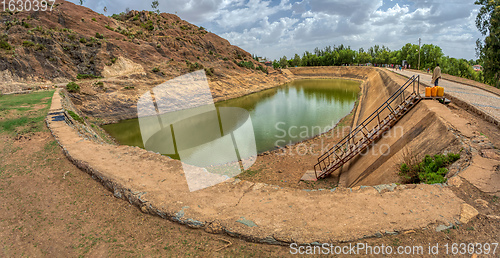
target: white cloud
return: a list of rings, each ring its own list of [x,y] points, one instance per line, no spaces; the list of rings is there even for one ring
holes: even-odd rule
[[[474,58],[476,38],[481,37],[474,25],[478,7],[470,0],[457,0],[452,3],[438,0],[355,0],[349,1],[339,0],[160,0],[160,10],[164,12],[177,13],[181,18],[214,31],[234,44],[252,53],[269,57],[274,59],[284,55],[291,56],[295,53],[301,54],[306,50],[312,51],[316,47],[322,48],[328,45],[350,45],[354,49],[361,47],[366,49],[376,44],[389,46],[392,50],[401,48],[406,43],[418,43],[418,37],[422,38],[424,44],[440,45],[446,55],[462,58]],[[89,0],[85,5],[101,13],[104,6],[108,8],[108,14],[123,11],[127,8],[151,10],[151,2],[124,0],[103,0],[93,1]]]

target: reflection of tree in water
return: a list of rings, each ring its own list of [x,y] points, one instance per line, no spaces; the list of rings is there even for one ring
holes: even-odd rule
[[[348,103],[355,101],[359,92],[359,83],[354,81],[342,80],[304,80],[299,82],[294,87],[302,92],[303,92],[305,97],[310,100],[314,98],[319,100],[331,102],[340,102],[341,104]]]
[[[216,107],[238,107],[243,108],[249,111],[254,110],[259,103],[271,98],[278,93],[281,88],[282,87],[276,88],[266,90],[256,93],[234,99],[224,101],[216,103]]]
[[[313,99],[321,101],[332,102],[336,102],[343,105],[355,101],[359,92],[359,82],[347,80],[335,79],[319,79],[313,80],[308,79],[304,80],[298,80],[282,86],[280,87],[266,90],[235,99],[216,103],[216,107],[226,107],[235,106],[247,109],[249,111],[255,110],[256,106],[266,102],[276,95],[278,94],[289,95],[291,91],[296,91],[299,95],[303,95],[306,99],[311,100]]]

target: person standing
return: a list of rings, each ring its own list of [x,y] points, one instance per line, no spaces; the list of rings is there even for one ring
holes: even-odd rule
[[[439,64],[437,64],[437,65],[433,72],[431,84],[432,84],[433,82],[434,86],[438,86],[439,78],[440,80],[442,76],[441,74],[441,70],[439,66]]]

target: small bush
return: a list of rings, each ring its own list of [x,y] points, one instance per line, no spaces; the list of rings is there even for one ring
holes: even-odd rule
[[[87,43],[87,40],[84,38],[80,38],[79,42],[83,44]]]
[[[267,67],[264,67],[260,65],[255,69],[262,71],[263,73],[268,74],[268,70]]]
[[[95,38],[100,39],[104,39],[104,35],[97,32],[96,33]]]
[[[152,72],[156,73],[161,71],[160,70],[158,67],[154,67],[152,70]]]
[[[80,90],[80,86],[74,82],[71,82],[66,85],[66,89],[70,92],[78,92]]]
[[[109,25],[105,25],[105,28],[109,29],[107,30],[115,31],[115,29],[114,29],[110,26]]]
[[[194,63],[192,63],[187,60],[186,59],[186,64],[188,67],[190,72],[197,71],[195,70],[203,69],[204,67],[203,65],[196,62]]]
[[[12,48],[12,47],[7,41],[0,38],[0,49],[9,50],[13,49]]]
[[[96,18],[92,18],[92,21],[96,22]]]
[[[426,155],[420,163],[415,162],[414,160],[406,163],[404,162],[400,164],[400,172],[399,174],[402,178],[403,183],[424,183],[428,184],[445,183],[446,179],[445,177],[449,170],[445,168],[460,158],[460,154],[448,153],[448,155],[433,155],[435,156]]]
[[[72,40],[76,40],[74,39],[76,38],[74,34],[71,34],[67,35],[68,39]]]
[[[28,28],[29,28],[32,26],[28,23],[24,22],[22,23],[23,27]]]
[[[213,76],[214,74],[214,68],[212,67],[210,68],[206,68],[204,69],[207,76]]]

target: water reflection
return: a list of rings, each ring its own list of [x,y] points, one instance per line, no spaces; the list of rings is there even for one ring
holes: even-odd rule
[[[215,113],[210,115],[202,114],[177,122],[175,126],[180,132],[186,133],[201,128],[218,127],[224,136],[232,130],[221,128],[219,112],[225,107],[236,107],[243,108],[249,111],[252,125],[254,129],[256,146],[259,153],[289,144],[298,142],[324,132],[333,126],[353,109],[359,90],[359,82],[344,80],[328,80],[299,80],[280,87],[263,91],[239,98],[217,103]],[[143,147],[138,119],[124,120],[117,124],[106,125],[102,127],[121,144]],[[226,119],[228,128],[237,128],[239,124],[245,122],[249,117],[232,116]],[[183,148],[188,149],[198,144],[197,139],[209,139],[213,138],[202,135],[192,133],[192,141],[187,143]],[[153,146],[158,143],[171,141],[171,139],[160,139],[168,133],[158,133],[156,137],[149,139],[147,145],[150,141]],[[163,153],[178,159],[178,151],[174,153]],[[204,146],[212,146],[208,143],[202,142]]]

